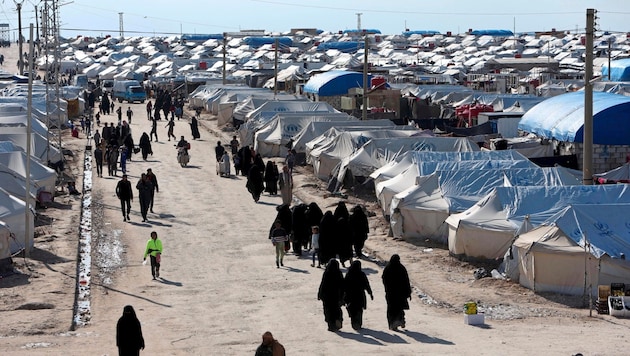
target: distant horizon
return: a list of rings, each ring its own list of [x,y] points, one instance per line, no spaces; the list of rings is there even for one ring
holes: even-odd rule
[[[517,34],[550,31],[555,28],[559,32],[583,33],[586,21],[586,8],[597,9],[597,32],[630,33],[630,0],[601,0],[594,4],[592,0],[557,1],[531,0],[524,3],[504,3],[497,5],[496,1],[480,0],[473,2],[461,0],[445,0],[441,2],[390,0],[385,6],[382,1],[368,0],[320,0],[316,3],[308,4],[293,1],[239,0],[228,2],[220,0],[201,1],[195,0],[180,0],[176,2],[164,0],[154,0],[148,5],[144,1],[110,0],[104,3],[96,3],[92,0],[75,0],[59,6],[60,35],[65,38],[73,38],[79,35],[91,37],[119,36],[121,28],[125,36],[164,36],[186,34],[216,34],[246,30],[263,30],[269,33],[285,33],[296,28],[312,28],[329,32],[358,29],[377,29],[384,35],[400,34],[406,30],[430,30],[442,33],[464,34],[470,29],[477,30],[499,29],[512,31]],[[0,7],[0,23],[9,24],[9,30],[0,33],[13,42],[17,37],[18,18],[15,3],[1,2]],[[33,4],[22,0],[22,35],[29,38],[28,28],[30,23],[36,25],[35,8]],[[39,1],[38,14],[45,4]]]

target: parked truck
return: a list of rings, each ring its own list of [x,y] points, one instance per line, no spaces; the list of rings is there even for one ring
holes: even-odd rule
[[[140,82],[136,80],[115,80],[113,85],[112,92],[113,100],[118,100],[119,104],[126,100],[130,103],[137,101],[144,103],[147,97],[144,89]]]

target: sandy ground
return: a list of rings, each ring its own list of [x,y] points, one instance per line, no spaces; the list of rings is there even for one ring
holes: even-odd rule
[[[373,215],[370,219],[372,232],[366,245],[367,258],[363,264],[376,296],[364,314],[364,329],[359,332],[352,330],[346,313],[342,332],[327,332],[320,303],[315,298],[323,270],[310,267],[310,258],[287,255],[284,268],[275,268],[273,247],[266,236],[281,198],[264,195],[257,205],[246,191],[244,177],[220,178],[216,173],[213,148],[218,140],[227,142],[230,133],[217,130],[215,121],[206,112],[202,116],[201,140],[192,141],[191,164],[185,168],[177,166],[173,141],[166,141],[165,121],[159,129],[159,143],[153,143],[154,155],[144,162],[137,154],[127,166],[134,186],[140,174],[150,167],[158,176],[160,191],[148,223],[141,223],[138,199],[133,201],[131,222],[123,222],[114,190],[118,177],[94,178],[91,322],[70,332],[75,288],[80,200],[66,195],[57,196],[55,204],[39,214],[36,243],[31,259],[15,259],[17,274],[0,279],[0,352],[4,355],[116,355],[115,326],[124,305],[133,304],[142,324],[147,347],[142,354],[169,355],[253,355],[263,332],[269,329],[291,355],[378,354],[393,355],[440,354],[463,355],[535,354],[570,355],[580,352],[586,355],[622,354],[630,324],[628,320],[589,313],[576,298],[536,294],[513,283],[489,279],[475,280],[471,272],[478,267],[451,258],[443,247],[425,245],[424,241],[399,242],[387,237],[379,210],[373,202],[365,201]],[[407,315],[407,331],[393,332],[387,329],[384,294],[381,280],[382,262],[394,253],[399,253],[417,291]],[[334,209],[338,198],[324,198],[322,183],[313,178],[308,167],[299,167],[295,174],[295,194],[304,202],[316,201],[323,210]],[[144,247],[151,231],[156,231],[165,245],[160,280],[152,281],[149,267],[141,264]],[[463,302],[477,299],[487,314],[485,326],[466,326],[463,321]],[[143,131],[151,131],[143,104],[123,105],[123,109],[131,106],[135,114],[131,125],[136,142]],[[66,138],[65,145],[76,152],[70,170],[80,177],[85,143],[83,134],[80,139]],[[191,136],[187,121],[176,121],[175,136]],[[101,120],[115,123],[113,114]],[[359,201],[350,197],[350,206]]]

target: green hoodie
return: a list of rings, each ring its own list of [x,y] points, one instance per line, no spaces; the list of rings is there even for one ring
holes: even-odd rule
[[[159,238],[154,240],[155,239],[150,238],[147,242],[146,249],[144,255],[145,260],[148,254],[149,255],[155,256],[159,253],[161,254],[163,249],[161,240]]]

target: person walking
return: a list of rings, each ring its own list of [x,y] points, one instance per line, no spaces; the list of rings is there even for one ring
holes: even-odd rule
[[[311,231],[311,236],[312,258],[312,262],[311,266],[315,268],[315,260],[317,256],[317,268],[321,268],[321,260],[319,254],[319,227],[317,226],[312,226]]]
[[[104,153],[101,147],[101,145],[96,145],[94,152],[95,164],[96,164],[97,174],[98,177],[102,177],[103,164],[104,158]]]
[[[161,255],[163,251],[163,246],[161,240],[159,239],[156,231],[151,231],[150,238],[147,242],[143,259],[145,262],[148,255],[150,257],[151,271],[154,280],[159,277],[159,272],[161,264]]]
[[[151,181],[149,181],[146,174],[142,173],[141,177],[136,186],[139,192],[138,191],[140,205],[141,215],[143,219],[142,222],[147,222],[147,215],[149,208],[152,194],[153,190],[153,185]]]
[[[220,141],[218,141],[217,144],[216,148],[215,146],[215,151],[216,161],[219,162],[220,162],[222,158],[224,153],[225,153],[225,149],[222,145]]]
[[[368,237],[369,230],[369,226],[368,219],[361,206],[357,205],[352,208],[351,214],[348,221],[352,232],[352,243],[354,251],[356,258],[362,258],[362,251],[364,244]]]
[[[407,299],[411,300],[411,286],[406,268],[401,264],[399,254],[394,254],[384,269],[382,274],[382,278],[385,289],[385,296],[387,304],[387,318],[390,330],[398,331],[398,327],[405,328],[405,309],[409,309],[409,304]]]
[[[120,164],[121,170],[123,174],[126,174],[126,164],[129,153],[128,149],[126,146],[122,146],[120,149]]]
[[[118,122],[121,123],[122,121],[122,107],[120,106],[116,109],[117,119],[118,117]],[[113,103],[112,104],[113,106]]]
[[[293,182],[291,172],[288,166],[284,165],[282,171],[279,176],[278,183],[280,190],[281,195],[283,204],[291,205],[292,201],[292,196]]]
[[[136,315],[134,308],[130,305],[126,305],[123,309],[123,314],[119,319],[116,328],[116,345],[118,348],[119,356],[138,356],[141,350],[145,349],[145,344],[141,328],[141,324]]]
[[[109,146],[105,154],[105,158],[107,162],[108,166],[108,172],[109,176],[117,176],[118,154],[118,149],[114,146]]]
[[[141,150],[141,154],[144,161],[146,161],[148,157],[149,154],[153,154],[152,148],[151,145],[151,141],[148,134],[145,133],[147,132],[143,132],[143,134],[142,134],[138,145]]]
[[[153,187],[151,194],[149,206],[151,214],[152,213],[154,213],[153,208],[154,201],[154,197],[156,192],[159,192],[159,187],[157,178],[155,174],[153,173],[151,168],[150,167],[147,171],[146,175],[148,180],[152,183]]]
[[[266,164],[264,175],[265,188],[265,192],[269,193],[269,195],[277,195],[277,186],[278,176],[274,174],[273,161],[269,160]]]
[[[339,268],[339,262],[333,258],[328,263],[323,275],[319,288],[317,299],[322,301],[325,320],[328,326],[328,331],[337,331],[342,328],[343,316],[341,308],[343,304],[343,291],[344,293],[343,276]]]
[[[167,124],[165,127],[168,127],[168,134],[167,132],[168,137],[168,141],[172,140],[171,139],[172,136],[174,140],[176,138],[173,132],[175,124],[173,119],[171,119]]]
[[[128,123],[131,124],[132,120],[133,112],[131,108],[129,106],[126,112],[126,114],[128,121]]]
[[[262,336],[262,342],[256,350],[255,356],[286,356],[285,347],[276,340],[275,340],[271,332],[267,331]]]
[[[101,142],[101,134],[100,134],[98,129],[96,129],[94,134],[92,135],[93,141],[95,146],[100,146]]]
[[[150,134],[150,141],[152,140],[153,136],[154,134],[155,136],[155,142],[158,142],[157,127],[157,121],[156,119],[152,119],[152,128]]]
[[[233,136],[232,141],[231,139],[230,144],[232,155],[236,155],[238,152],[239,145],[239,141],[237,140],[237,136]]]
[[[363,316],[363,310],[366,309],[367,303],[365,292],[367,292],[372,300],[374,299],[371,287],[366,275],[361,268],[361,261],[355,260],[349,268],[344,280],[344,285],[345,289],[344,294],[344,300],[348,314],[351,320],[351,325],[354,330],[359,330],[362,328]]]
[[[283,263],[283,258],[285,254],[285,245],[289,239],[287,232],[282,226],[282,222],[279,220],[274,221],[274,228],[271,233],[271,242],[275,248],[276,256],[276,267],[284,266]]]
[[[148,120],[152,120],[152,116],[151,114],[153,107],[152,102],[149,100],[146,105],[146,109]]]
[[[255,202],[258,202],[261,194],[264,190],[264,185],[263,181],[264,179],[262,174],[256,165],[250,167],[247,179],[246,187],[251,194]]]
[[[198,119],[194,115],[191,119],[190,125],[191,129],[191,133],[193,138],[193,140],[199,139],[200,138],[200,134],[198,126]]]
[[[117,183],[116,190],[116,196],[120,199],[121,205],[121,210],[123,215],[124,221],[130,220],[130,215],[129,217],[131,206],[131,201],[133,201],[133,191],[131,186],[131,182],[128,181],[128,176],[125,174],[123,174],[122,179]]]

